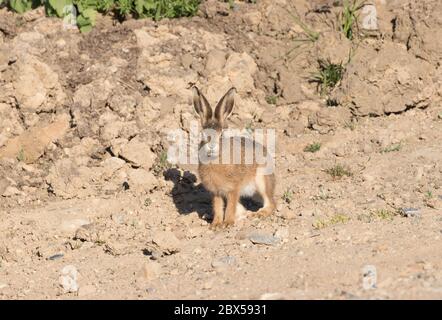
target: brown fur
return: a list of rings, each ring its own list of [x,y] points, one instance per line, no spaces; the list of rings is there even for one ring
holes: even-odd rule
[[[264,202],[264,206],[256,213],[260,216],[267,216],[273,213],[275,206],[274,194],[275,182],[275,178],[274,174],[264,175],[261,169],[263,166],[256,163],[250,164],[245,164],[245,151],[247,147],[246,142],[247,138],[241,137],[230,138],[230,158],[232,161],[234,156],[233,149],[233,143],[234,139],[241,139],[241,156],[239,164],[222,164],[222,157],[226,151],[222,148],[222,144],[218,142],[219,150],[218,155],[208,163],[199,163],[199,174],[203,184],[207,190],[211,192],[213,196],[213,217],[212,226],[231,225],[235,223],[237,205],[243,191],[249,187],[261,196]],[[218,139],[220,139],[223,128],[227,128],[225,121],[232,112],[233,104],[233,98],[234,88],[230,89],[223,97],[218,104],[214,112],[211,110],[207,100],[195,86],[194,88],[194,103],[195,109],[201,118],[203,129],[209,128],[217,131]],[[262,146],[253,141],[251,146]],[[224,215],[224,200],[226,200],[226,207]],[[200,146],[204,145],[203,141]]]

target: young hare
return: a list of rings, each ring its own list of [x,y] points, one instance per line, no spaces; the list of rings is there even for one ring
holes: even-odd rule
[[[205,188],[213,194],[213,216],[212,227],[234,225],[237,208],[243,208],[239,202],[241,196],[252,196],[257,193],[263,199],[263,206],[256,214],[260,216],[267,216],[273,213],[275,206],[274,194],[275,180],[273,172],[268,173],[261,162],[255,158],[255,148],[261,148],[268,158],[266,149],[259,143],[246,137],[236,136],[226,137],[227,120],[233,111],[235,88],[231,88],[221,99],[213,111],[207,100],[195,85],[192,89],[194,108],[200,117],[203,130],[199,151],[199,174]],[[226,200],[226,209],[224,215],[224,200]]]

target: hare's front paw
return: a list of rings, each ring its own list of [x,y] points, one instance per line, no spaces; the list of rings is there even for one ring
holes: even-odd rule
[[[230,227],[234,225],[235,224],[235,220],[234,219],[230,219],[229,218],[225,219],[223,223],[223,227]]]
[[[267,217],[271,215],[273,211],[271,208],[262,208],[258,210],[256,214],[258,217],[262,217],[263,218]]]
[[[210,229],[215,230],[221,228],[223,225],[223,221],[221,220],[213,220],[211,224],[210,225]]]

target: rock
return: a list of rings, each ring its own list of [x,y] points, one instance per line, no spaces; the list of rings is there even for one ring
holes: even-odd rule
[[[280,227],[274,234],[274,236],[277,238],[282,239],[283,242],[287,242],[288,241],[289,233],[289,228],[287,227]]]
[[[153,261],[149,261],[149,262],[144,263],[142,269],[142,278],[147,281],[151,281],[159,277],[162,273],[161,266],[158,262]]]
[[[51,243],[43,245],[42,245],[37,248],[37,252],[36,252],[38,256],[44,258],[48,260],[56,260],[62,258],[64,255],[64,248],[63,246],[56,243]]]
[[[202,289],[204,290],[208,290],[212,289],[213,285],[212,281],[207,281],[203,284]]]
[[[87,285],[80,287],[78,291],[78,295],[79,297],[83,297],[90,296],[96,293],[96,287],[93,285]]]
[[[53,193],[66,199],[77,197],[85,197],[93,194],[94,190],[97,186],[96,181],[99,181],[102,171],[102,167],[88,167],[84,160],[88,161],[88,157],[84,157],[80,158],[62,158],[55,161],[55,164],[50,167],[48,176],[46,177],[46,181],[51,187]]]
[[[257,26],[261,22],[262,16],[260,12],[258,11],[251,11],[253,12],[248,12],[243,15],[243,21],[248,24],[253,26]]]
[[[331,98],[338,101],[340,105],[349,105],[353,115],[359,116],[378,115],[397,113],[413,108],[424,108],[428,106],[436,90],[437,84],[432,77],[434,73],[432,65],[423,59],[419,59],[408,52],[405,46],[395,43],[387,43],[379,50],[369,48],[356,53],[352,59],[353,63],[351,67],[346,69],[340,88],[333,93]],[[373,64],[376,68],[372,68]]]
[[[68,233],[70,233],[74,232],[82,226],[90,224],[90,221],[86,219],[81,218],[77,218],[77,219],[66,220],[62,222],[60,227],[61,231]]]
[[[61,271],[61,275],[59,278],[59,283],[62,287],[65,293],[76,292],[78,291],[79,287],[77,281],[78,276],[78,272],[75,266],[71,265],[66,265]]]
[[[216,49],[214,49],[207,54],[207,58],[205,68],[209,75],[210,74],[214,72],[220,72],[224,67],[226,63],[226,52],[222,50]]]
[[[98,122],[100,126],[100,137],[106,142],[119,137],[125,125],[124,121],[120,121],[120,119],[117,115],[112,112],[108,111],[108,112],[103,113],[100,117]]]
[[[63,253],[60,253],[53,255],[49,257],[48,256],[48,260],[56,260],[60,259],[64,257],[64,254]]]
[[[280,293],[263,293],[259,298],[259,300],[283,300],[284,298],[284,296]]]
[[[378,30],[378,19],[376,10],[376,6],[373,4],[366,4],[362,9],[361,13],[362,17],[361,22],[362,20],[362,29],[371,31],[374,30]]]
[[[136,36],[137,40],[137,45],[142,49],[150,49],[161,42],[161,40],[150,35],[149,32],[145,29],[135,29],[134,32]]]
[[[4,178],[0,178],[0,195],[4,195],[3,194],[10,185],[10,181],[8,181],[8,180]]]
[[[282,208],[281,217],[286,220],[291,220],[296,218],[296,212],[287,207]]]
[[[420,210],[416,208],[401,208],[400,210],[400,214],[405,217],[419,217],[421,214]]]
[[[97,227],[97,225],[93,223],[88,223],[90,224],[85,224],[78,228],[75,233],[74,240],[78,240],[92,242],[101,242],[102,240],[102,232],[101,228]]]
[[[186,69],[189,69],[191,66],[193,62],[193,56],[191,54],[187,53],[181,56],[181,62],[182,66]]]
[[[251,56],[244,52],[242,53],[231,53],[227,60],[224,68],[224,72],[229,78],[233,85],[239,93],[248,93],[253,91],[255,87],[254,83],[253,74],[257,71],[258,67],[254,60]]]
[[[106,243],[104,247],[104,251],[114,256],[118,256],[131,253],[132,252],[131,248],[127,244],[114,241],[106,241]]]
[[[8,287],[8,284],[4,283],[0,283],[0,290]]]
[[[104,169],[103,175],[106,177],[111,177],[116,171],[120,169],[125,165],[125,161],[119,158],[115,157],[110,157],[103,161],[102,164],[101,164]]]
[[[151,151],[148,143],[142,141],[139,137],[135,137],[126,144],[122,148],[119,155],[134,166],[137,167],[141,167],[148,170],[152,167],[155,160],[155,154]]]
[[[19,110],[8,104],[0,102],[0,147],[4,145],[8,139],[14,137],[23,133],[24,129],[21,118],[20,119],[20,114]],[[3,99],[0,96],[0,101]]]
[[[424,200],[425,205],[430,208],[437,209],[439,208],[439,205],[440,201],[438,201],[438,198],[429,198]]]
[[[55,121],[48,125],[44,126],[39,126],[29,129],[19,136],[15,138],[8,140],[4,147],[0,148],[0,158],[4,157],[17,159],[29,164],[35,162],[44,152],[46,147],[51,143],[63,137],[69,128],[69,116],[66,114],[61,114]]]
[[[256,232],[249,235],[248,238],[253,244],[260,244],[265,245],[274,246],[280,243],[281,239],[269,234],[259,233]]]
[[[1,195],[4,197],[12,197],[12,196],[24,194],[24,193],[17,188],[12,186],[8,186],[5,190]]]
[[[116,213],[118,214],[112,214],[111,217],[112,221],[116,223],[117,224],[122,224],[126,223],[127,219],[125,215],[121,213]]]
[[[127,95],[122,95],[116,94],[111,97],[108,102],[110,109],[115,112],[121,117],[126,120],[127,120],[131,119],[135,111],[137,104],[135,97]]]
[[[154,231],[151,236],[151,238],[147,246],[147,250],[150,252],[159,252],[162,254],[168,255],[179,252],[181,249],[181,244],[179,240],[172,231]]]
[[[51,111],[57,106],[63,103],[65,99],[65,95],[61,87],[57,74],[47,65],[36,58],[28,54],[24,54],[17,62],[13,64],[13,71],[15,75],[12,83],[15,95],[19,108],[24,112]]]
[[[153,174],[153,173],[144,169],[131,169],[128,173],[129,182],[130,188],[134,187],[136,189],[141,190],[145,189],[146,190],[150,190],[154,188],[157,184],[158,183],[157,179]]]
[[[211,266],[215,269],[223,269],[229,267],[230,267],[236,264],[236,258],[232,256],[225,256],[223,257],[217,258],[212,261]]]

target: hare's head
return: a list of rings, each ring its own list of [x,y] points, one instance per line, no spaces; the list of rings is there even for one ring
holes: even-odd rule
[[[227,128],[227,118],[232,114],[234,103],[234,94],[236,89],[232,87],[220,100],[213,111],[208,101],[207,100],[197,87],[193,86],[193,99],[194,107],[201,120],[202,128],[201,146],[203,151],[209,158],[213,158],[219,155],[221,139],[223,130]]]

